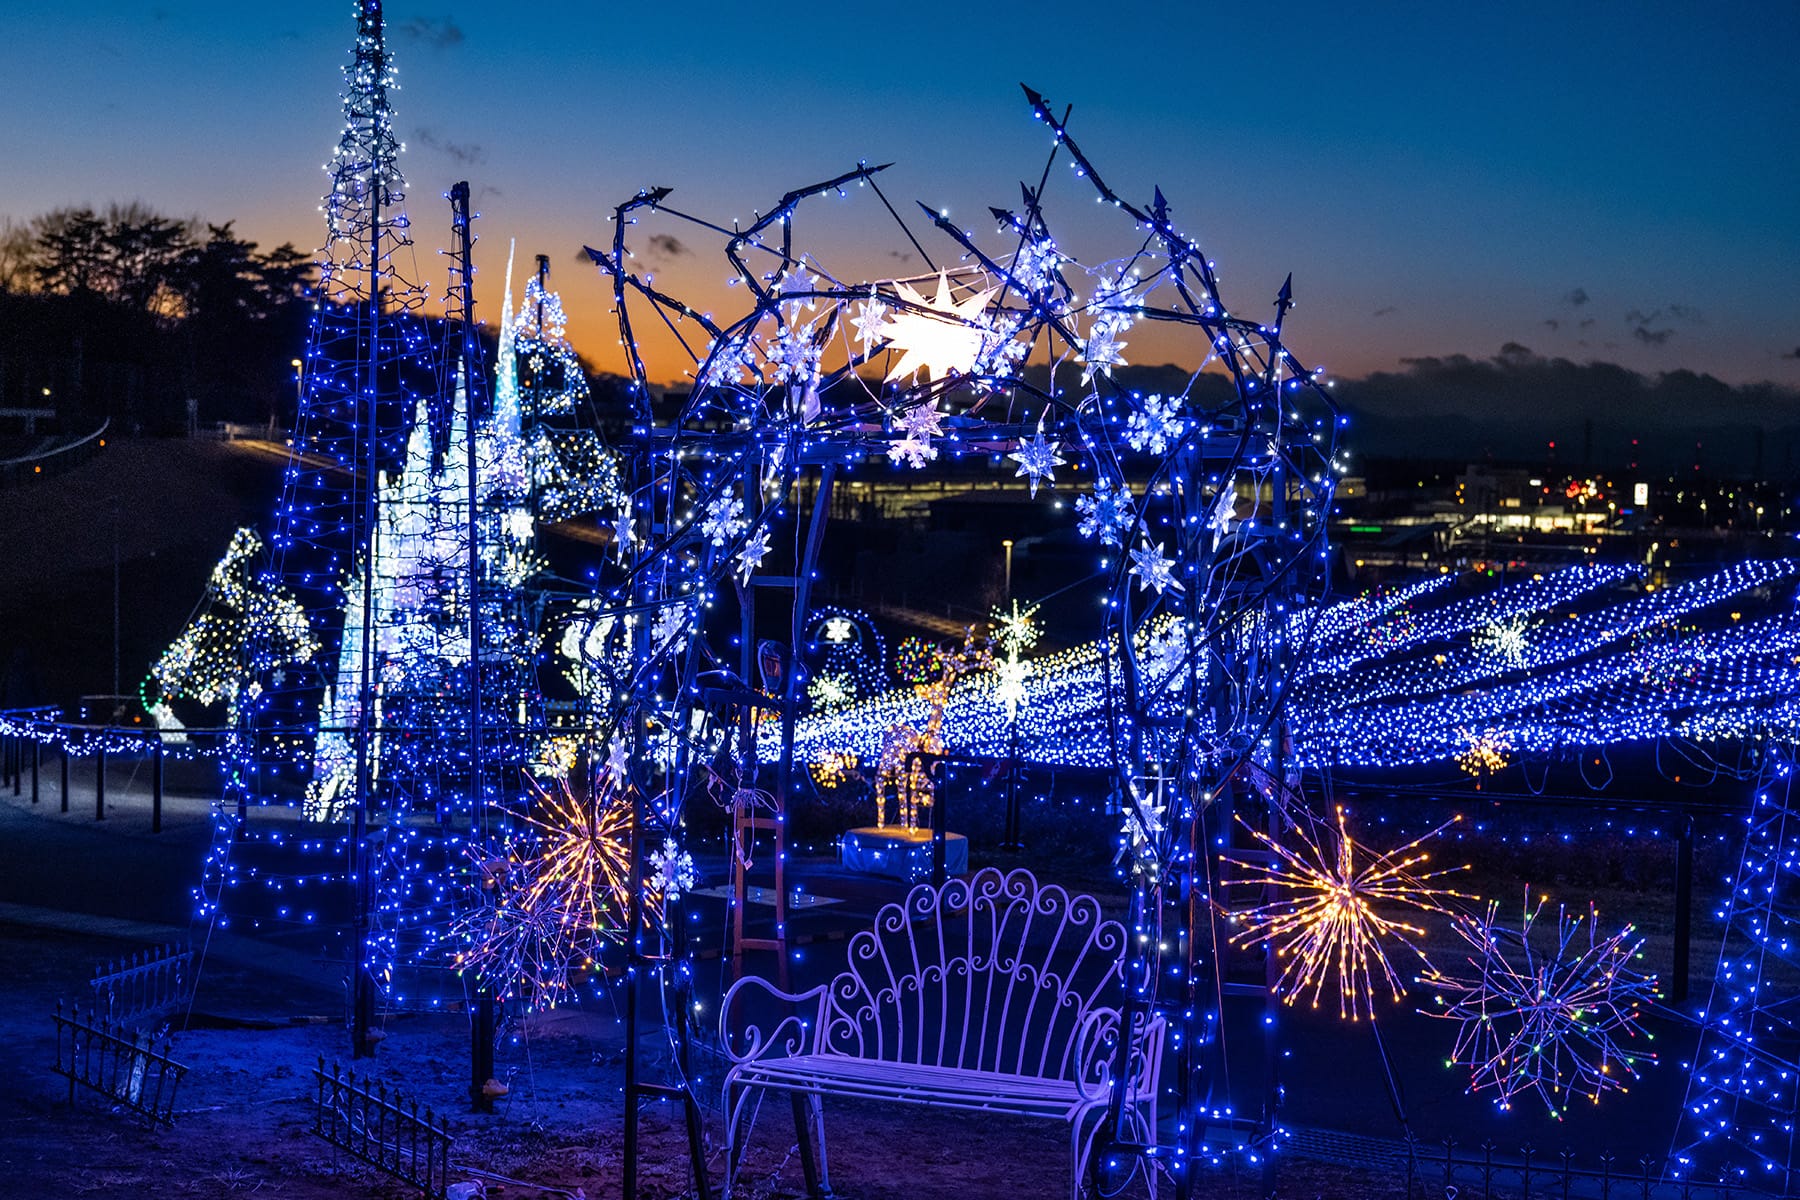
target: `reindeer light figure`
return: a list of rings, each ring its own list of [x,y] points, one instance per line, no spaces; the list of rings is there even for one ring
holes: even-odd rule
[[[925,762],[913,756],[944,753],[942,733],[943,717],[953,686],[962,676],[994,667],[993,654],[985,639],[977,639],[971,627],[966,633],[962,649],[941,654],[938,678],[915,687],[917,696],[927,704],[926,718],[920,727],[898,722],[887,730],[878,762],[874,791],[877,829],[886,828],[889,791],[894,797],[895,825],[906,833],[917,833],[922,811],[934,801],[934,786]]]

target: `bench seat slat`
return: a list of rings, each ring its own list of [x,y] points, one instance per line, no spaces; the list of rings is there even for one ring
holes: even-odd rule
[[[742,1084],[792,1090],[847,1092],[925,1104],[975,1100],[976,1106],[1008,1110],[1023,1109],[1061,1118],[1086,1100],[1074,1081],[852,1058],[838,1055],[805,1055],[747,1063],[737,1078]]]

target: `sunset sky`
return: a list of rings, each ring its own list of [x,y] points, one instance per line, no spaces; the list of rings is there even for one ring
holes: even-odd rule
[[[1146,200],[1157,184],[1220,268],[1233,307],[1258,312],[1292,270],[1299,303],[1288,332],[1302,359],[1353,376],[1426,355],[1492,356],[1511,341],[1542,354],[1615,361],[1648,373],[1686,367],[1736,381],[1800,382],[1800,95],[1793,78],[1800,5],[1092,5],[1049,0],[1036,4],[796,6],[538,4],[457,8],[393,0],[387,17],[402,88],[395,99],[422,276],[442,294],[447,186],[468,177],[478,196],[483,316],[495,321],[507,242],[551,256],[579,350],[605,368],[619,365],[604,286],[577,250],[610,238],[609,210],[643,185],[673,186],[672,204],[727,224],[860,160],[896,162],[882,184],[906,214],[922,199],[987,237],[986,205],[1016,206],[1020,179],[1037,180],[1049,143],[1018,91],[1021,80],[1075,110],[1071,128],[1120,191]],[[0,213],[21,220],[55,207],[137,199],[173,215],[229,220],[258,242],[317,245],[324,163],[339,132],[338,92],[355,25],[348,0],[268,4],[13,1],[0,9],[0,68],[6,80]],[[802,212],[801,239],[844,278],[880,278],[918,271],[905,238],[871,195]],[[1095,206],[1086,184],[1059,168],[1049,206],[1063,243],[1090,262],[1133,247],[1130,223]],[[652,261],[661,285],[725,316],[735,312],[717,239],[670,224],[681,246]],[[1125,352],[1131,362],[1191,359],[1185,346],[1151,340]],[[656,342],[652,374],[673,379],[683,367]]]

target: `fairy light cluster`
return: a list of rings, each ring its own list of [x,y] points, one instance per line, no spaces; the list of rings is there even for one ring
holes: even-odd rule
[[[1709,997],[1696,1015],[1702,1032],[1688,1075],[1687,1090],[1671,1156],[1669,1172],[1678,1179],[1700,1182],[1718,1181],[1791,1195],[1800,1181],[1797,1135],[1800,1119],[1800,1041],[1795,1034],[1795,981],[1800,978],[1800,911],[1795,902],[1800,883],[1800,808],[1794,786],[1795,730],[1790,714],[1776,726],[1780,736],[1765,742],[1741,859],[1715,914],[1725,929]]]
[[[1497,1108],[1508,1111],[1520,1095],[1536,1094],[1552,1116],[1561,1118],[1575,1098],[1597,1103],[1609,1091],[1624,1091],[1657,1056],[1646,1048],[1653,1036],[1641,1027],[1641,1016],[1660,999],[1656,977],[1639,969],[1644,941],[1629,924],[1610,936],[1601,936],[1597,910],[1575,915],[1559,906],[1553,922],[1543,921],[1547,898],[1532,902],[1528,890],[1517,929],[1500,925],[1497,904],[1490,904],[1484,916],[1459,915],[1454,928],[1464,943],[1464,962],[1446,970],[1427,969],[1420,981],[1435,992],[1433,1004],[1421,1011],[1460,1024],[1448,1065],[1469,1069],[1471,1094],[1490,1093]],[[1553,927],[1549,938],[1539,931],[1546,922]]]
[[[1481,778],[1525,757],[1669,737],[1715,740],[1755,733],[1773,720],[1800,718],[1800,618],[1789,598],[1800,579],[1800,558],[1739,563],[1689,583],[1645,591],[1629,570],[1583,566],[1453,600],[1444,584],[1421,585],[1390,602],[1368,596],[1290,615],[1285,624],[1298,649],[1287,709],[1293,760],[1304,766],[1390,767],[1454,761]],[[1017,723],[1019,752],[1032,762],[1102,768],[1113,760],[1107,712],[1124,706],[1117,641],[1089,643],[1031,660]],[[944,739],[952,753],[1006,754],[1011,728],[1005,703],[990,677],[961,681],[945,706]],[[917,711],[913,697],[896,692],[801,725],[797,740],[809,752],[833,749],[869,755],[879,743],[879,730]],[[1140,673],[1164,713],[1180,701],[1195,643],[1183,625],[1167,618],[1142,623],[1133,642]],[[1525,627],[1518,666],[1479,640],[1496,621]],[[1405,640],[1372,642],[1366,631],[1390,623],[1398,603],[1407,607],[1411,632]],[[1665,670],[1670,627],[1682,626],[1680,672]]]
[[[140,691],[146,710],[166,709],[172,702],[190,701],[206,708],[223,703],[226,724],[236,724],[241,691],[260,688],[259,677],[269,672],[305,666],[319,648],[302,606],[286,588],[258,577],[264,547],[256,531],[242,527],[234,533],[225,555],[212,570],[201,612],[154,663]]]

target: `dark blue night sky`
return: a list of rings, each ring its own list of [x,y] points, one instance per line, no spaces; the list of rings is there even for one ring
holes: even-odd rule
[[[1158,184],[1218,262],[1235,307],[1265,304],[1291,269],[1301,303],[1289,332],[1306,359],[1354,376],[1418,355],[1493,355],[1508,341],[1551,355],[1800,384],[1800,99],[1800,5],[1135,5],[1043,4],[789,6],[533,4],[458,9],[396,0],[387,13],[403,89],[396,98],[424,277],[439,283],[440,195],[458,177],[473,180],[483,214],[484,302],[493,316],[507,239],[552,255],[582,350],[610,363],[604,292],[575,256],[580,244],[609,237],[608,210],[642,184],[673,185],[676,203],[726,221],[862,159],[897,162],[885,185],[896,200],[926,199],[985,231],[985,205],[1015,203],[1020,178],[1036,179],[1048,142],[1017,91],[1020,80],[1075,108],[1074,130],[1120,190],[1145,197]],[[258,241],[317,244],[321,164],[336,138],[338,69],[348,58],[354,7],[339,0],[280,5],[12,2],[0,9],[0,69],[7,80],[0,213],[20,220],[55,206],[138,199],[172,214],[231,219]],[[812,240],[837,268],[870,276],[903,273],[888,249],[906,246],[878,206],[859,200],[830,214]],[[1079,181],[1063,177],[1052,195],[1078,253],[1131,243],[1131,229],[1098,212]],[[688,236],[660,270],[671,288],[726,308],[723,261]],[[1180,355],[1152,342],[1135,362]]]

